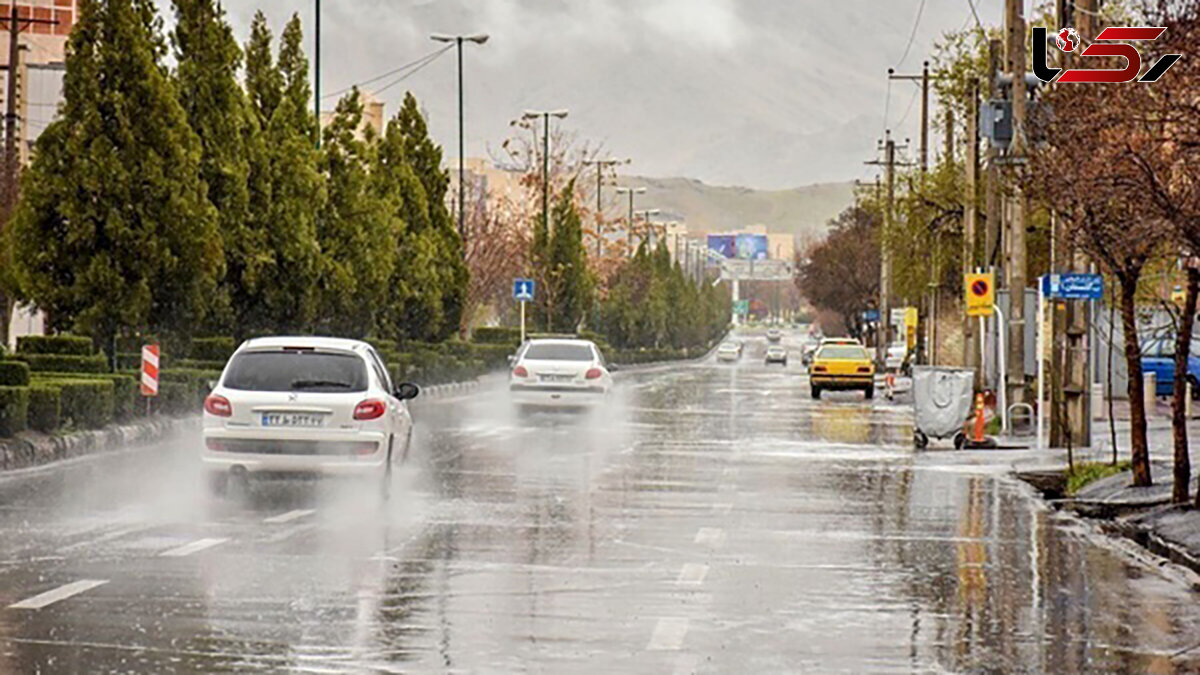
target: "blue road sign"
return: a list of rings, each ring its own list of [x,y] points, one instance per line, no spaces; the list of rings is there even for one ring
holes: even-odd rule
[[[1041,276],[1041,289],[1044,296],[1049,298],[1068,299],[1100,299],[1103,295],[1103,277],[1099,274],[1076,273],[1068,274],[1050,274]]]
[[[531,279],[516,278],[513,284],[513,298],[518,301],[533,301],[535,292],[535,281]]]
[[[862,312],[862,317],[865,322],[878,322],[880,319],[880,313],[878,309],[869,309]]]

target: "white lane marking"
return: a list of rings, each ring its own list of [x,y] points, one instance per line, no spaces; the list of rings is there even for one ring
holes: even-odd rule
[[[85,579],[70,583],[34,596],[10,605],[9,609],[39,609],[107,583],[108,580]]]
[[[62,547],[58,550],[61,552],[67,552],[82,548],[87,548],[111,541],[134,533],[151,529],[152,525],[136,525],[117,529],[91,539]]]
[[[316,524],[312,523],[302,523],[288,528],[282,529],[275,534],[266,538],[265,541],[269,543],[278,543],[288,539],[298,534],[316,529]]]
[[[182,557],[228,542],[229,538],[203,538],[184,545],[165,551],[159,554],[160,557]]]
[[[673,651],[681,648],[688,629],[689,619],[680,617],[659,618],[647,647],[647,651]]]
[[[312,509],[298,509],[266,518],[262,522],[273,524],[285,523],[305,517],[316,512]]]
[[[696,563],[686,563],[681,569],[676,581],[676,585],[699,585],[703,583],[709,569],[707,565]]]
[[[694,540],[695,543],[700,544],[719,545],[724,542],[725,534],[721,528],[702,527],[698,530]]]

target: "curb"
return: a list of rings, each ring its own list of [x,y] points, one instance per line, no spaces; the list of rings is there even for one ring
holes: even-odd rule
[[[463,394],[478,388],[480,384],[479,378],[475,379],[429,386],[420,388],[420,398],[431,398],[435,399],[440,398]]]
[[[117,450],[128,446],[142,444],[158,440],[197,424],[200,416],[159,418],[132,424],[111,425],[102,429],[80,431],[62,435],[49,435],[36,432],[24,432],[13,438],[0,440],[0,473],[41,466],[70,459]]]

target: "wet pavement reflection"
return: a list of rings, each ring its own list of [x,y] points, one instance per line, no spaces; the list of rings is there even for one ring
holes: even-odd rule
[[[696,363],[620,373],[618,400],[594,413],[515,415],[499,381],[467,396],[417,404],[417,443],[388,504],[354,484],[291,485],[257,490],[235,502],[212,503],[196,480],[194,438],[0,482],[0,673],[65,672],[810,672],[1183,673],[1200,671],[1200,598],[1186,573],[1132,556],[1087,525],[1048,510],[1006,472],[1014,454],[912,450],[909,408],[847,392],[813,402],[798,358],[787,368],[762,365],[765,340],[752,334],[740,364]],[[42,607],[11,607],[65,587]],[[798,354],[799,334],[787,343]]]

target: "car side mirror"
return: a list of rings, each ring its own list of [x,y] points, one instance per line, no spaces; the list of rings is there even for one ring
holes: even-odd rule
[[[509,365],[510,366],[514,365],[516,361],[516,356],[515,354],[511,354],[507,356],[507,361]]]
[[[217,386],[218,380],[206,380],[206,384],[209,392],[212,392]]]
[[[419,394],[420,390],[416,384],[404,382],[396,386],[394,393],[395,397],[401,400],[408,400],[416,398]]]

